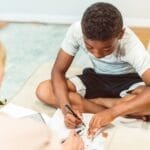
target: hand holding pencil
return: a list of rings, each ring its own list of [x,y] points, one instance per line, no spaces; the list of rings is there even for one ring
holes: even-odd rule
[[[85,126],[85,125],[82,120],[81,117],[82,119],[81,113],[77,110],[73,109],[70,105],[65,105],[65,109],[66,109],[68,113],[64,116],[64,120],[65,124],[68,128],[75,128],[79,125],[81,124]]]

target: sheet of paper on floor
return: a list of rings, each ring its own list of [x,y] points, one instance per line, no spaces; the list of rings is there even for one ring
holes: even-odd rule
[[[13,117],[18,118],[23,118],[27,117],[32,118],[35,120],[38,120],[39,116],[40,115],[36,115],[40,113],[39,112],[37,112],[31,109],[26,108],[10,103],[9,103],[7,104],[2,108],[1,107],[0,112],[3,112]],[[48,117],[45,113],[41,113],[40,114],[44,120],[44,122],[48,125],[50,121],[50,117]]]
[[[100,135],[95,138],[94,138],[93,142],[92,140],[87,138],[87,131],[89,122],[93,114],[88,114],[84,113],[83,116],[83,120],[86,125],[86,127],[82,135],[81,136],[84,142],[85,146],[85,150],[104,150],[104,147],[105,139],[101,136]],[[51,119],[50,127],[56,134],[60,141],[66,139],[64,138],[68,137],[68,135],[70,130],[66,128],[66,127],[64,123],[63,115],[60,109],[58,109],[55,113]]]

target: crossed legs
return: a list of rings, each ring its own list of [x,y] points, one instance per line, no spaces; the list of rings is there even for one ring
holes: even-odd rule
[[[67,80],[67,85],[70,92],[69,93],[69,97],[71,105],[76,108],[82,112],[84,112],[95,113],[100,111],[106,109],[105,107],[88,100],[84,98],[77,93],[76,94],[76,90],[75,87],[71,81]],[[38,89],[37,87],[36,93],[37,97],[43,102],[54,107],[59,108],[59,105],[54,94],[52,86],[51,80],[46,80],[39,84]]]
[[[105,109],[113,107],[115,105],[117,105],[125,101],[128,101],[133,99],[137,96],[148,87],[142,86],[137,88],[130,94],[122,98],[97,98],[88,100],[84,98],[77,93],[74,85],[71,81],[67,80],[67,85],[70,92],[69,93],[69,99],[72,106],[72,107],[76,108],[82,112],[95,113],[99,112]],[[39,84],[38,89],[37,87],[36,93],[37,97],[43,102],[49,105],[54,107],[59,108],[59,105],[54,94],[52,86],[51,80],[46,80]],[[150,92],[150,87],[149,89],[149,94]]]

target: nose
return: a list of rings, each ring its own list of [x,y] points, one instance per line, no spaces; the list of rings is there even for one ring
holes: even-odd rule
[[[105,55],[102,51],[98,50],[95,50],[91,53],[97,58],[101,58],[105,56]]]

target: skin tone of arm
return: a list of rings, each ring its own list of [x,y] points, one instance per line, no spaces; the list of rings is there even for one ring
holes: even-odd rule
[[[127,104],[125,103],[121,105],[129,105],[122,107],[125,109],[120,110],[120,113],[118,112],[119,113],[115,112],[119,115],[121,113],[121,115],[131,114],[136,115],[141,115],[139,116],[146,115],[150,115],[150,110],[149,112],[150,106],[150,69],[148,69],[143,73],[142,78],[142,79],[145,83],[146,84],[145,88],[144,86],[138,89],[138,88],[131,93],[133,94],[137,94],[137,96],[133,96],[135,97],[129,101],[128,102]],[[117,111],[117,108],[116,109]]]
[[[142,76],[142,80],[144,81],[146,85],[150,86],[150,69],[149,69],[145,71]]]
[[[145,88],[144,88],[142,92],[135,96],[130,100],[126,101],[124,101],[108,109],[98,113],[94,115],[90,122],[88,133],[89,137],[91,137],[96,133],[98,129],[107,125],[117,117],[119,116],[128,115],[134,115],[132,116],[141,115],[149,115],[150,113],[150,87],[148,86]],[[149,85],[150,79],[150,70],[147,70],[142,76],[143,81],[148,85]]]
[[[76,118],[71,114],[67,113],[67,111],[65,107],[63,107],[67,104],[70,105],[69,100],[69,95],[68,97],[69,90],[67,86],[65,75],[65,74],[72,62],[74,57],[66,53],[61,49],[58,55],[53,68],[52,73],[52,84],[56,98],[58,102],[59,106],[62,110],[64,114],[65,120],[65,122],[68,121],[68,124],[70,124],[70,127],[74,128],[74,127],[80,123],[82,122]],[[80,113],[76,110],[73,110],[78,114]]]
[[[73,130],[72,130],[69,135],[69,136],[66,140],[62,145],[62,150],[84,150],[84,145],[82,140],[80,136]]]
[[[64,104],[69,104],[70,106],[69,102],[68,93],[68,89],[66,81],[65,74],[72,62],[73,58],[72,56],[67,54],[61,49],[59,52],[53,68],[52,73],[52,83],[55,95],[57,99],[61,109],[62,108],[64,107]]]

